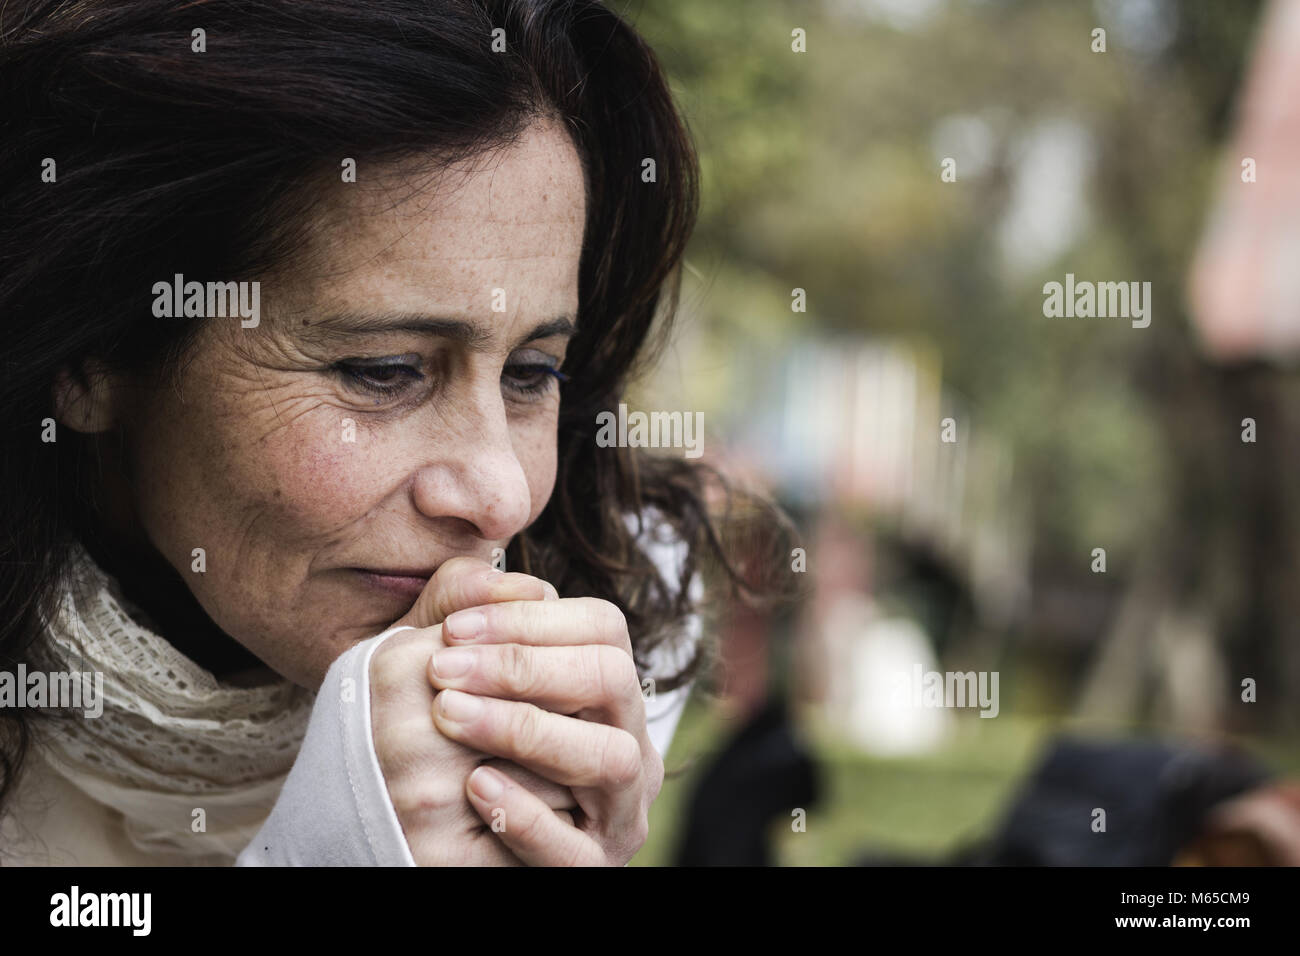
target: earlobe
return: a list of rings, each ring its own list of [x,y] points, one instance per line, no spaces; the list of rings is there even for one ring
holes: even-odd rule
[[[92,433],[107,431],[117,425],[119,414],[118,402],[120,391],[117,377],[97,360],[87,359],[76,373],[66,364],[57,370],[53,387],[53,395],[56,421],[77,432]]]

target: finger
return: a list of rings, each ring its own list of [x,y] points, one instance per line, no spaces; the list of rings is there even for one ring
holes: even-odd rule
[[[520,644],[487,644],[435,649],[429,661],[429,680],[436,690],[455,689],[487,697],[528,702],[551,712],[571,715],[581,711],[591,711],[595,719],[633,731],[645,722],[645,706],[635,665],[628,655],[606,643],[575,646],[537,647]]]
[[[567,810],[557,809],[553,811],[558,819],[570,826],[576,826],[573,813]]]
[[[441,623],[444,612],[471,605],[490,605],[498,601],[518,601],[537,603],[558,600],[554,587],[547,582],[526,574],[500,572],[477,558],[457,557],[448,560],[439,567],[412,609],[391,626],[410,626],[415,630],[399,632],[388,639],[376,653],[376,658],[386,658],[386,666],[381,669],[379,689],[391,699],[399,698],[425,709],[433,692],[426,682],[421,682],[425,695],[417,701],[412,695],[420,693],[421,687],[407,684],[405,676],[426,672],[430,654],[444,642]],[[375,663],[372,659],[372,674],[376,673]]]
[[[575,810],[578,806],[577,801],[569,788],[550,780],[514,763],[498,758],[489,758],[479,764],[505,774],[517,784],[528,790],[557,812]]]
[[[604,854],[594,840],[573,826],[531,793],[490,768],[481,767],[468,777],[467,792],[471,803],[484,821],[509,849],[524,863],[534,866],[595,866],[605,863]]]
[[[442,625],[446,644],[465,643],[516,643],[543,646],[603,643],[619,648],[632,657],[632,650],[626,619],[622,611],[611,602],[591,597],[577,597],[547,603],[534,600],[505,601],[459,610],[447,617]]]
[[[411,609],[396,623],[420,628],[440,624],[447,616],[460,609],[512,600],[538,601],[559,599],[554,586],[531,575],[501,572],[479,558],[459,556],[444,561],[434,573]]]
[[[529,703],[502,700],[451,690],[439,692],[433,710],[434,720],[441,734],[479,751],[513,761],[542,776],[569,787],[595,788],[604,792],[620,792],[630,789],[642,772],[642,754],[637,738],[625,729],[548,712]]]

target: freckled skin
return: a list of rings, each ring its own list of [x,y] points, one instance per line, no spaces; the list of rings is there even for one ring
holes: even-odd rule
[[[361,169],[358,184],[330,184],[308,248],[277,275],[262,277],[260,326],[244,330],[237,319],[209,318],[177,391],[131,392],[125,403],[132,517],[185,581],[211,621],[280,674],[306,687],[317,688],[331,662],[352,644],[382,631],[406,611],[410,602],[372,589],[349,568],[430,568],[455,555],[489,556],[538,517],[555,486],[558,390],[551,381],[542,393],[523,399],[504,384],[503,373],[540,353],[560,364],[567,344],[563,335],[518,344],[535,325],[578,308],[578,268],[585,214],[582,172],[578,155],[560,125],[539,123],[515,146],[481,158],[471,170],[419,190],[405,168]],[[400,311],[481,323],[492,336],[482,351],[417,331],[356,335],[327,343],[309,336],[317,318],[339,311]],[[380,398],[348,383],[331,366],[340,360],[417,355],[426,377],[397,398]],[[206,574],[189,570],[196,546],[206,550]],[[505,289],[507,311],[492,312],[492,289]],[[355,421],[355,443],[342,440],[346,418]]]

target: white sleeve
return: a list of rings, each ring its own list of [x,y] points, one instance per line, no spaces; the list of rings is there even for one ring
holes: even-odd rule
[[[662,757],[666,757],[692,687],[691,682],[670,691],[650,694],[646,700],[647,734]],[[671,645],[659,645],[650,654],[651,674],[676,671],[685,665],[701,640],[701,621],[697,612],[687,620],[683,637]],[[656,527],[642,539],[643,547],[663,577],[670,585],[679,579],[681,566],[687,555],[687,546],[682,540],[661,538]],[[689,593],[693,606],[699,607],[703,592],[701,578],[697,573],[690,583]]]
[[[256,837],[237,857],[236,866],[415,866],[379,766],[371,735],[369,665],[373,652],[384,639],[409,627],[400,625],[356,645],[338,657],[331,666],[318,692],[301,749],[272,811]]]
[[[690,692],[690,685],[685,685],[670,691],[657,694],[646,702],[647,716],[647,734],[662,758],[666,757]]]

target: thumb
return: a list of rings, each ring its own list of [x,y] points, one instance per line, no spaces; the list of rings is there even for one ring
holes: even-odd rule
[[[441,624],[445,618],[456,611],[492,603],[520,600],[541,600],[558,598],[558,594],[553,585],[531,575],[499,571],[486,561],[475,557],[459,556],[445,561],[435,572],[411,609],[392,626],[405,625],[420,628]]]

